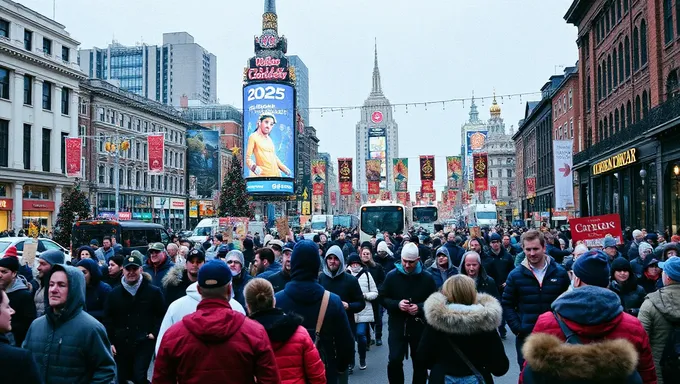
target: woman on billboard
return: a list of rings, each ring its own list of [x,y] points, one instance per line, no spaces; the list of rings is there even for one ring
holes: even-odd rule
[[[264,113],[258,118],[257,128],[248,138],[246,154],[246,165],[253,174],[260,177],[280,177],[282,171],[286,176],[291,176],[291,171],[281,162],[276,153],[275,146],[270,136],[270,134],[276,122],[275,115]],[[256,161],[251,160],[254,154]]]

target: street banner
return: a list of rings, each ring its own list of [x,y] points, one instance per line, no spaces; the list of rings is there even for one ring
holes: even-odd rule
[[[331,204],[332,206],[336,206],[337,204],[337,193],[335,192],[331,192],[330,195]]]
[[[81,177],[82,175],[81,163],[82,153],[82,138],[65,138],[66,158],[66,173],[68,177]]]
[[[535,177],[531,177],[526,179],[526,197],[527,199],[534,198],[536,195],[536,179]]]
[[[352,182],[341,182],[340,185],[340,195],[343,196],[349,196],[353,194]]]
[[[359,191],[355,191],[357,192],[354,192],[355,200],[355,202],[357,205],[361,204],[361,193]]]
[[[431,193],[435,192],[433,184],[433,180],[421,180],[421,192],[424,193]]]
[[[457,191],[452,189],[449,189],[448,192],[448,197],[447,201],[452,204],[454,204],[456,203],[457,195]]]
[[[422,193],[420,191],[416,191],[415,194],[415,201],[416,205],[417,205],[421,204],[422,200]]]
[[[369,182],[378,182],[378,185],[381,180],[382,160],[380,159],[366,159],[366,180]]]
[[[338,173],[339,183],[350,183],[350,186],[353,181],[353,173],[352,168],[353,170],[352,158],[338,158]]]
[[[619,214],[607,214],[609,215],[594,216],[579,218],[573,218],[568,220],[571,230],[573,244],[576,245],[579,241],[583,241],[587,247],[602,247],[604,239],[608,234],[617,240],[617,244],[623,244],[623,238]]]
[[[392,199],[391,193],[392,192],[383,190],[380,194],[381,195],[380,199],[386,201],[388,201]]]
[[[453,188],[457,187],[458,183],[462,178],[462,164],[460,156],[446,156],[447,170],[447,184],[448,188]]]
[[[313,195],[315,196],[319,196],[324,195],[325,184],[320,182],[314,182],[313,185]]]
[[[572,168],[573,166],[573,140],[553,140],[554,172],[555,190],[554,194],[555,198],[555,208],[562,210],[574,207],[573,180]]]
[[[148,174],[152,175],[156,175],[163,174],[164,170],[164,135],[151,135],[147,136],[148,166]]]
[[[432,191],[434,192],[424,193],[423,192],[423,196],[427,199],[428,202],[435,202],[436,200],[436,192]]]
[[[404,192],[408,190],[408,158],[394,158],[393,161],[393,177],[396,191]]]
[[[407,192],[400,191],[398,192],[397,193],[397,201],[402,204],[404,205],[408,205],[409,197],[409,193]]]
[[[368,194],[371,195],[379,195],[380,193],[380,182],[378,181],[368,181]]]
[[[496,186],[490,186],[490,189],[491,199],[495,201],[496,200],[498,199],[498,187]]]
[[[326,160],[312,160],[311,164],[312,172],[312,181],[315,183],[326,183]]]
[[[486,153],[474,153],[473,156],[474,180],[474,192],[483,192],[488,190],[488,158]]]
[[[421,181],[424,180],[435,180],[435,163],[434,156],[430,155],[420,155],[420,177]]]
[[[448,203],[448,196],[447,191],[441,191],[441,202],[444,204]]]

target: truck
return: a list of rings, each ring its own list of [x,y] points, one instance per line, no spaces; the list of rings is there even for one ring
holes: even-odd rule
[[[498,217],[495,204],[473,204],[466,207],[466,216],[468,227],[472,227],[476,226],[483,227],[492,227],[496,226],[498,222],[497,217]]]
[[[312,232],[317,233],[324,233],[330,230],[333,226],[333,215],[312,215],[311,220],[311,228]]]

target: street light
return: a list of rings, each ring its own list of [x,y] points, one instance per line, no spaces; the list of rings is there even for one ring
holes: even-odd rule
[[[644,168],[640,170],[639,174],[642,180],[642,185],[644,185],[645,180],[647,173],[647,172]]]

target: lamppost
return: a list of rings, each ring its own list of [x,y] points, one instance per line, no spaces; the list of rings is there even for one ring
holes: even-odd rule
[[[104,149],[109,155],[114,157],[114,175],[115,197],[115,219],[119,221],[120,197],[120,151],[126,151],[131,147],[128,139],[118,136],[114,136],[105,142]]]

